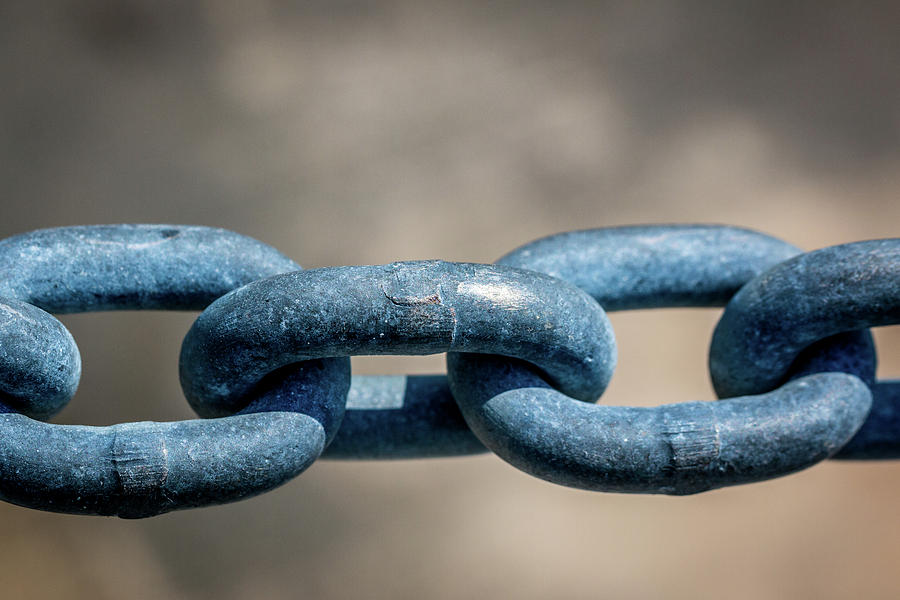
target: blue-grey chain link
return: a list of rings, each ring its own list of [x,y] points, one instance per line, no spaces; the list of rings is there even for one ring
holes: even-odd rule
[[[396,458],[461,455],[491,450],[525,471],[553,482],[594,490],[682,494],[780,476],[829,457],[882,458],[900,456],[900,384],[874,380],[875,351],[866,327],[897,323],[900,240],[865,242],[804,254],[793,246],[756,232],[725,226],[645,226],[580,231],[544,238],[510,253],[493,266],[430,261],[301,271],[297,264],[260,242],[221,229],[160,225],[117,225],[40,230],[0,242],[0,499],[42,510],[137,517],[236,500],[261,493],[296,476],[320,456],[343,458]],[[128,423],[106,427],[61,426],[39,422],[61,409],[74,394],[80,375],[80,356],[70,333],[50,313],[127,309],[203,310],[183,343],[180,374],[187,399],[204,419],[171,423]],[[615,367],[615,342],[604,310],[727,304],[709,355],[718,394],[742,397],[648,408],[595,406]],[[349,356],[360,354],[424,354],[448,351],[448,376],[350,377]]]
[[[575,398],[593,401],[607,385],[615,360],[615,344],[607,317],[598,304],[577,287],[540,273],[505,266],[425,261],[376,266],[334,267],[288,273],[258,281],[233,291],[210,305],[197,319],[183,342],[180,365],[182,386],[189,402],[202,416],[215,416],[239,409],[264,377],[286,366],[324,357],[382,354],[432,354],[451,351],[504,354],[534,364],[556,385]]]
[[[24,506],[59,512],[144,517],[178,509],[227,502],[259,494],[297,476],[317,458],[340,422],[350,378],[349,365],[335,358],[290,367],[282,375],[286,384],[260,387],[241,414],[212,420],[165,423],[140,422],[98,427],[47,424],[30,417],[45,418],[60,410],[74,393],[81,370],[77,347],[62,324],[45,311],[65,313],[118,309],[198,310],[237,286],[300,267],[267,245],[219,228],[125,225],[67,228],[40,231],[0,241],[0,342],[0,382],[0,495],[0,499]]]
[[[714,333],[710,354],[710,370],[715,388],[720,397],[759,392],[773,387],[790,377],[792,365],[804,372],[830,369],[857,374],[871,387],[873,394],[872,414],[854,438],[837,453],[838,458],[900,458],[900,382],[875,382],[876,357],[866,328],[900,323],[900,242],[896,240],[871,240],[826,248],[795,257],[776,266],[748,283],[731,299]],[[844,340],[843,347],[824,364],[819,364],[810,351],[811,347],[821,352],[819,340],[828,337]]]
[[[452,353],[448,355],[448,371],[453,392],[471,429],[487,447],[518,468],[554,483],[591,490],[642,493],[689,494],[720,487],[768,479],[803,469],[836,453],[861,426],[871,407],[871,392],[856,376],[839,373],[813,374],[766,393],[714,403],[694,402],[647,408],[598,406],[581,403],[559,392],[530,366],[498,357]],[[674,306],[720,306],[751,278],[800,251],[770,236],[731,227],[703,226],[646,226],[573,232],[538,240],[503,257],[498,263],[538,270],[578,284],[609,310]]]

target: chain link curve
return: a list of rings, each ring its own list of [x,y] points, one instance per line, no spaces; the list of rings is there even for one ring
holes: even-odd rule
[[[41,230],[0,241],[0,361],[0,425],[7,434],[0,448],[0,498],[19,504],[54,511],[141,517],[176,509],[235,500],[267,490],[302,472],[319,454],[340,458],[387,458],[458,455],[484,451],[477,426],[457,408],[459,384],[455,375],[475,357],[468,385],[501,397],[505,388],[533,387],[532,416],[514,426],[523,432],[555,410],[560,397],[534,362],[501,356],[449,353],[450,376],[356,377],[351,386],[347,359],[329,357],[297,363],[289,360],[269,374],[269,365],[222,415],[209,421],[121,424],[106,428],[48,425],[27,417],[48,418],[73,395],[80,371],[78,351],[66,329],[43,309],[58,313],[125,308],[200,309],[234,288],[299,268],[297,264],[260,242],[223,230],[202,227],[123,225]],[[563,483],[592,489],[683,494],[780,475],[810,465],[842,448],[838,458],[897,458],[900,384],[874,381],[874,349],[867,331],[841,333],[808,346],[792,361],[783,393],[711,403],[691,403],[654,409],[602,407],[573,402],[568,426],[554,435],[568,441],[543,457],[552,469],[529,471],[553,481],[567,451],[578,447],[594,409],[621,410],[616,422],[635,426],[633,438],[653,429],[664,432],[664,439],[620,453],[600,445],[591,450],[615,468],[634,461],[634,454],[660,454],[664,479],[649,471],[638,473],[636,485]],[[747,281],[794,258],[800,250],[757,232],[722,226],[647,226],[572,232],[535,241],[497,261],[540,271],[578,284],[610,310],[672,306],[717,306],[725,303]],[[390,283],[385,297],[420,305],[424,277]],[[263,481],[247,478],[247,465],[272,462],[295,465]],[[213,473],[231,476],[202,478],[194,467],[179,474],[168,455],[185,465],[201,457]],[[173,254],[190,260],[163,260],[164,269],[149,268],[148,253]],[[847,439],[867,411],[872,389],[876,400],[869,420],[848,444]],[[572,392],[581,376],[573,371],[554,382]],[[884,301],[897,303],[897,287],[889,281],[883,287]],[[656,254],[647,249],[672,236],[681,241]],[[2,349],[11,348],[26,361],[4,360]],[[797,430],[785,435],[780,423],[794,419]],[[746,436],[748,419],[758,423],[757,436]],[[655,276],[642,275],[650,256],[656,267]],[[558,257],[540,265],[553,244]],[[181,458],[176,455],[180,442],[192,446]],[[717,405],[731,405],[731,423]],[[84,478],[102,483],[92,490],[84,487]],[[897,321],[883,320],[856,323],[863,327]],[[227,252],[233,243],[244,244],[241,252]],[[303,461],[297,461],[296,447],[303,446]],[[760,447],[772,460],[758,460]],[[97,264],[116,266],[92,273]],[[110,274],[123,268],[128,278]],[[594,396],[606,385],[594,383]],[[71,464],[60,465],[68,451]],[[707,460],[714,444],[716,460]],[[896,269],[896,256],[885,264]],[[498,452],[509,454],[514,443]],[[608,354],[601,362],[612,367]]]
[[[814,369],[855,373],[869,384],[873,392],[873,412],[858,433],[836,457],[841,458],[900,458],[900,382],[875,382],[876,357],[869,333],[853,333],[866,328],[900,323],[900,239],[886,239],[850,243],[813,251],[776,265],[747,283],[729,302],[714,332],[710,352],[710,371],[716,392],[722,397],[768,390],[790,377],[790,370],[799,361],[807,372],[814,361],[808,354],[811,346],[819,349],[822,339],[832,336],[843,340],[824,364],[815,364]]]
[[[554,483],[591,490],[642,493],[687,494],[775,477],[811,466],[837,452],[860,427],[871,407],[871,394],[863,382],[849,374],[814,374],[763,396],[742,398],[729,402],[666,405],[653,408],[606,407],[581,404],[548,387],[533,370],[518,362],[454,353],[448,355],[448,372],[453,392],[468,424],[486,446],[516,467]],[[619,309],[676,306],[720,305],[750,277],[800,251],[769,236],[737,228],[708,226],[650,226],[582,231],[545,238],[513,251],[498,262],[528,268],[541,268],[557,276],[576,280],[604,304]]]
[[[104,427],[46,424],[18,413],[15,403],[7,403],[0,418],[0,498],[15,504],[57,512],[144,517],[175,510],[242,499],[276,487],[305,470],[320,453],[339,423],[349,382],[349,365],[321,360],[320,364],[295,366],[281,374],[283,380],[261,388],[243,413],[209,421],[127,423]],[[4,274],[0,299],[16,318],[5,322],[3,339],[34,339],[37,345],[27,356],[45,355],[48,360],[30,362],[38,373],[80,364],[77,347],[64,327],[43,309],[59,312],[146,308],[179,310],[200,308],[238,285],[300,266],[265,244],[229,231],[203,227],[155,225],[73,227],[45,230],[10,238],[0,243],[0,268]],[[71,366],[66,372],[75,383],[59,394],[30,397],[23,408],[43,418],[59,410],[75,391],[79,370]],[[46,335],[60,327],[66,334]],[[67,357],[60,365],[59,353]]]

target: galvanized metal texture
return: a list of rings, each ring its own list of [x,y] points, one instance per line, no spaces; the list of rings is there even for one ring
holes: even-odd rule
[[[0,403],[14,410],[35,418],[46,419],[65,405],[76,392],[81,374],[81,360],[76,344],[69,331],[56,318],[37,307],[17,300],[0,298]]]
[[[281,485],[306,469],[317,458],[336,428],[338,418],[322,419],[317,413],[339,416],[342,412],[346,387],[334,386],[334,379],[347,379],[346,365],[318,360],[318,365],[306,363],[293,369],[285,384],[299,394],[281,394],[282,385],[273,386],[240,414],[223,418],[162,423],[140,422],[101,427],[47,424],[16,413],[0,415],[0,499],[26,507],[58,512],[138,518],[152,516],[179,509],[219,504],[251,497]]]
[[[685,307],[719,307],[724,305],[744,283],[771,266],[801,253],[799,248],[765,234],[736,227],[712,225],[641,225],[572,231],[542,238],[517,248],[499,259],[496,263],[538,271],[567,281],[581,288],[598,301],[606,311]]]
[[[299,269],[298,265],[273,248],[253,239],[226,230],[206,227],[161,225],[97,225],[40,230],[0,240],[0,299],[20,301],[56,314],[110,310],[149,309],[178,310],[199,310],[230,290],[262,277]],[[80,362],[76,347],[73,361],[57,372],[58,362],[49,361],[43,366],[33,362],[28,368],[32,376],[55,381],[48,388],[56,392],[22,389],[14,405],[25,414],[46,419],[60,410],[74,394],[80,374]],[[46,351],[54,352],[71,344],[60,339],[58,345],[48,345]],[[9,373],[9,362],[0,357],[0,372]],[[19,378],[24,386],[28,378]]]
[[[299,269],[299,265],[270,246],[251,238],[220,228],[176,225],[97,225],[44,229],[0,240],[0,297],[20,300],[57,314],[111,310],[200,310],[225,293],[256,279]]]
[[[490,449],[525,471],[554,482],[592,490],[684,494],[784,475],[834,455],[844,458],[900,458],[900,382],[875,382],[876,353],[867,327],[899,322],[900,240],[862,242],[801,255],[793,246],[756,232],[725,226],[643,226],[571,232],[539,240],[507,254],[497,266],[429,261],[305,270],[267,245],[231,232],[203,227],[156,225],[107,225],[44,230],[0,240],[0,500],[58,512],[145,517],[177,509],[232,501],[261,493],[299,474],[324,452],[333,458],[397,458],[470,454]],[[179,372],[188,400],[206,420],[169,423],[126,423],[103,428],[41,423],[68,402],[77,388],[81,365],[77,346],[66,328],[49,313],[126,309],[198,310],[205,308],[183,343]],[[603,309],[722,305],[731,299],[713,338],[709,361],[718,393],[739,398],[645,408],[593,406],[608,382],[616,361],[615,340]],[[350,354],[424,354],[448,351],[448,376],[350,377]]]
[[[691,402],[650,408],[597,406],[573,400],[553,388],[528,366],[499,357],[455,354],[447,359],[451,369],[464,375],[451,376],[452,387],[475,434],[500,457],[525,472],[557,484],[597,491],[682,495],[773,478],[806,468],[834,454],[852,435],[866,417],[870,404],[870,391],[857,377],[836,373],[818,374],[794,381],[771,393],[716,402]]]
[[[0,384],[3,388],[0,422],[0,499],[25,506],[61,512],[145,517],[177,509],[237,500],[269,490],[302,472],[322,451],[339,426],[351,375],[347,359],[331,359],[290,366],[261,383],[241,414],[208,421],[165,423],[130,423],[104,427],[66,426],[41,423],[15,411],[46,417],[61,408],[75,391],[81,367],[76,345],[63,326],[40,308],[61,312],[119,309],[199,309],[232,288],[278,272],[300,268],[271,247],[231,232],[209,228],[153,225],[64,228],[37,232],[0,242],[3,299],[0,303]]]
[[[579,403],[547,385],[529,366],[513,360],[450,352],[447,365],[451,388],[469,426],[486,446],[519,469],[552,482],[585,489],[623,492],[684,494],[775,477],[804,468],[837,452],[861,426],[872,404],[868,386],[851,374],[817,374],[795,381],[770,394],[713,403],[691,403],[650,408],[604,407]],[[607,304],[618,309],[656,307],[671,303],[680,306],[722,303],[745,279],[797,252],[782,242],[760,234],[728,227],[688,226],[653,226],[582,232],[536,241],[500,259],[524,268],[541,268],[562,277],[572,276]],[[683,259],[700,254],[701,262]]]
[[[251,283],[217,300],[200,315],[183,342],[180,366],[182,385],[188,400],[201,416],[214,416],[238,409],[263,375],[286,365],[315,358],[364,354],[432,354],[446,351],[493,352],[524,359],[538,365],[555,386],[582,400],[594,400],[605,388],[615,364],[615,344],[609,322],[601,308],[579,288],[543,274],[503,266],[423,261],[376,266],[338,267],[294,272]]]
[[[752,280],[732,298],[715,330],[710,351],[710,370],[715,388],[721,398],[771,389],[788,378],[791,367],[805,349],[824,337],[865,328],[900,323],[900,239],[866,241],[830,247],[799,256],[773,267]],[[873,414],[855,439],[840,456],[847,458],[900,458],[900,407],[896,382],[875,385]],[[863,377],[874,378],[875,356],[856,347],[837,359],[832,370],[853,371],[864,370]],[[868,364],[860,364],[861,357],[866,357]]]

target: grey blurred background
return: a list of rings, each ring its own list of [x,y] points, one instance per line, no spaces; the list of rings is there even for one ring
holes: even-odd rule
[[[859,239],[897,236],[900,213],[900,7],[896,2],[273,2],[27,1],[0,4],[0,181],[4,211],[0,236],[56,225],[127,222],[189,223],[226,227],[271,243],[307,267],[432,258],[488,262],[530,239],[565,230],[630,223],[715,222],[753,227],[810,249]],[[526,476],[492,456],[441,460],[367,463],[319,462],[298,479],[258,499],[137,522],[47,514],[0,505],[0,585],[8,598],[456,598],[460,597],[577,598],[896,598],[900,593],[900,463],[829,463],[780,480],[684,498],[602,495],[561,488]],[[177,350],[194,314],[116,313],[64,317],[80,346],[85,367],[80,392],[56,421],[100,425],[129,420],[191,418],[177,382]],[[670,310],[613,315],[621,363],[604,403],[648,405],[712,397],[705,355],[717,310]],[[354,359],[355,373],[441,372],[443,357]],[[882,376],[900,376],[900,334],[890,328],[878,331]]]

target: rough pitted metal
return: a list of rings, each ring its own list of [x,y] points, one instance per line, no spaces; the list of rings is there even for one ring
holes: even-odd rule
[[[710,371],[716,392],[722,397],[767,391],[789,378],[792,365],[809,361],[802,353],[822,338],[865,328],[900,323],[900,239],[886,239],[845,244],[810,252],[774,266],[749,282],[730,301],[714,332],[710,353]],[[841,456],[847,458],[900,458],[900,408],[896,383],[888,382],[873,387],[874,403],[872,416]],[[871,383],[874,377],[876,359],[869,338],[863,337],[833,359],[830,367],[822,365],[818,369],[859,373]]]
[[[555,390],[526,364],[516,364],[506,358],[468,354],[448,355],[452,386],[470,426],[485,445],[515,467],[553,483],[596,491],[683,495],[785,475],[810,466],[834,454],[850,439],[868,414],[872,398],[866,385],[854,376],[836,373],[817,374],[795,381],[772,393],[715,402],[692,402],[648,408],[599,406],[576,401]]]
[[[40,423],[17,411],[46,418],[63,406],[75,392],[81,367],[77,348],[68,331],[44,309],[60,312],[124,309],[198,309],[235,287],[267,276],[301,268],[269,246],[231,232],[212,228],[157,225],[122,225],[44,230],[0,242],[0,269],[4,273],[0,303],[0,385],[3,393],[0,420],[0,498],[16,504],[60,512],[143,517],[178,509],[232,501],[262,493],[298,475],[317,458],[339,427],[350,382],[349,360],[331,359],[291,365],[264,379],[244,403],[242,414],[204,421],[126,423],[107,427],[68,426]]]
[[[76,392],[81,373],[81,360],[76,344],[69,331],[53,316],[34,306],[17,300],[0,298],[0,412],[17,411],[35,418],[46,419],[65,405]]]
[[[180,364],[182,386],[189,401],[199,414],[212,416],[237,409],[246,393],[266,374],[285,365],[314,358],[366,354],[431,354],[449,351],[507,354],[538,365],[550,380],[576,398],[593,401],[606,387],[615,364],[616,351],[611,327],[601,307],[578,288],[542,274],[510,267],[418,260],[378,266],[336,267],[294,272],[258,281],[227,294],[206,308],[184,339]]]
[[[0,240],[0,297],[18,299],[56,314],[114,310],[200,310],[225,293],[259,278],[300,269],[299,265],[273,248],[254,239],[227,230],[209,227],[170,225],[95,225],[40,230]]]
[[[769,267],[801,253],[800,249],[770,236],[742,228],[711,225],[647,225],[618,227],[567,232],[536,240],[505,255],[496,263],[539,271],[567,281],[581,288],[593,297],[608,311],[672,307],[722,307],[740,287],[754,276]]]
[[[447,365],[451,388],[469,426],[487,447],[518,468],[552,482],[585,489],[624,492],[684,494],[771,478],[805,468],[837,452],[861,426],[872,404],[868,386],[851,374],[814,374],[767,395],[720,402],[667,405],[654,408],[605,407],[579,403],[547,385],[529,366],[517,361],[450,352]],[[799,251],[769,236],[728,227],[692,226],[649,226],[578,232],[537,241],[512,252],[500,260],[570,278],[584,286],[605,306],[619,309],[722,304],[747,280]]]
[[[573,232],[539,240],[510,253],[495,266],[427,261],[307,271],[266,244],[221,229],[166,225],[113,225],[42,230],[0,242],[0,499],[44,510],[136,517],[241,499],[266,491],[299,474],[324,452],[334,458],[397,458],[469,454],[491,449],[521,469],[550,481],[591,490],[685,494],[784,475],[828,457],[869,458],[900,457],[900,382],[875,382],[876,351],[866,327],[898,322],[900,255],[897,239],[853,244],[802,255],[791,245],[752,231],[724,226],[644,226]],[[49,313],[128,309],[199,310],[205,308],[183,343],[180,370],[188,400],[208,420],[128,423],[105,427],[48,425],[30,417],[49,418],[73,396],[80,376],[80,356],[70,333]],[[590,405],[604,389],[615,365],[615,342],[604,309],[724,305],[735,293],[716,331],[710,359],[718,391],[744,397],[644,408]],[[350,354],[425,354],[447,351],[449,376],[361,377],[350,379]]]

